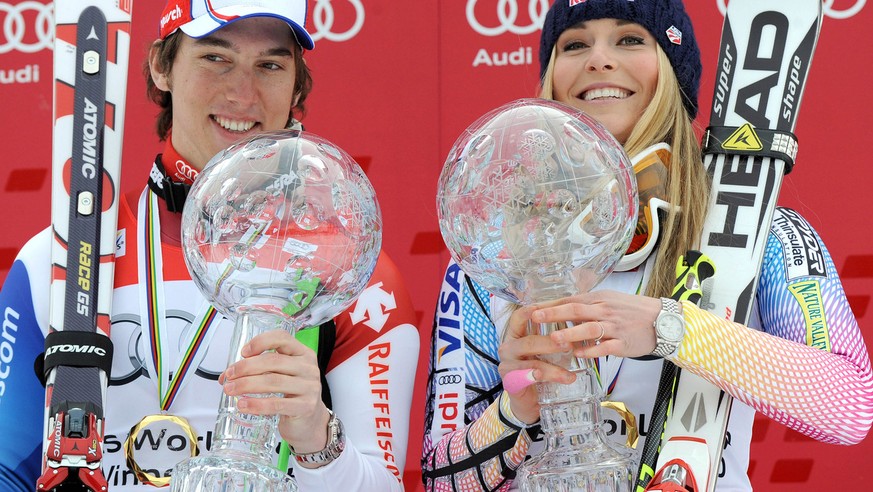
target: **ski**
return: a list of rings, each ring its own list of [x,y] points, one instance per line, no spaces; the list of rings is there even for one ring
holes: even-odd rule
[[[112,345],[109,338],[121,155],[130,40],[131,0],[58,0],[54,2],[55,18],[52,163],[52,278],[50,292],[50,323],[43,364],[46,378],[46,405],[42,473],[37,483],[37,490],[46,491],[71,488],[96,492],[108,490],[106,480],[101,469],[105,394],[112,363]]]
[[[715,266],[710,258],[696,250],[690,250],[678,260],[676,268],[676,283],[671,294],[671,298],[677,301],[688,300],[699,305],[703,292],[703,285],[715,274]],[[663,429],[670,414],[670,406],[673,402],[673,396],[680,373],[680,369],[670,361],[664,359],[656,395],[655,404],[651,413],[650,429]],[[641,453],[639,472],[633,490],[643,490],[655,475],[654,467],[660,450],[660,439],[647,439]],[[697,490],[696,484],[692,490]]]
[[[811,61],[819,35],[822,17],[821,0],[730,0],[723,26],[710,124],[703,141],[704,166],[712,178],[712,190],[700,250],[712,259],[719,271],[705,287],[701,307],[723,318],[746,325],[751,315],[763,255],[783,177],[792,169],[797,148],[793,132]],[[660,449],[655,467],[645,470],[646,463],[641,463],[641,474],[654,475],[645,490],[713,491],[719,476],[732,398],[720,389],[689,371],[677,375],[672,402],[664,406],[669,412],[664,429],[651,429],[651,439],[661,430]]]

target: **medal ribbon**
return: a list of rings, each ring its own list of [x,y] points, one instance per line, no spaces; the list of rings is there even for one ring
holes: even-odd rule
[[[159,203],[157,195],[146,187],[140,198],[138,209],[138,222],[141,227],[137,242],[139,261],[138,271],[140,310],[143,314],[142,327],[144,334],[143,339],[148,356],[146,360],[151,366],[151,373],[155,376],[160,406],[163,411],[168,410],[186,381],[185,377],[191,368],[197,368],[206,352],[200,348],[206,347],[214,332],[208,329],[219,316],[218,312],[205,301],[192,323],[193,331],[185,344],[179,344],[185,349],[177,349],[176,353],[167,331],[167,323],[163,273],[162,250],[160,239]],[[179,354],[176,370],[172,370],[173,361],[170,356]]]

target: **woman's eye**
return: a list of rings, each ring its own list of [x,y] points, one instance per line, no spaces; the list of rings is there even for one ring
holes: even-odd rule
[[[645,39],[641,36],[633,35],[629,35],[621,38],[620,44],[627,45],[641,45],[645,44]]]
[[[571,41],[564,44],[563,51],[570,51],[582,49],[588,46],[584,43],[580,41]]]

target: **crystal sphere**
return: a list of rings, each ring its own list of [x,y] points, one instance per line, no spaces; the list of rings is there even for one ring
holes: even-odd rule
[[[197,178],[188,195],[182,218],[182,245],[186,264],[192,277],[206,298],[223,314],[232,317],[246,309],[279,315],[298,328],[316,325],[334,317],[348,307],[365,288],[374,269],[381,247],[381,216],[374,189],[356,162],[345,152],[322,137],[302,131],[282,131],[262,134],[240,141],[212,158]]]
[[[610,273],[629,245],[637,219],[638,207],[636,182],[630,160],[614,137],[594,119],[577,110],[556,102],[542,99],[519,99],[489,112],[472,124],[456,141],[447,158],[438,182],[437,207],[440,229],[452,257],[467,274],[494,294],[511,302],[523,304],[555,299],[588,291]]]

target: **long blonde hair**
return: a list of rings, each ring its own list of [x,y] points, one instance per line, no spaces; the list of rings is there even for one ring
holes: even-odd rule
[[[646,294],[655,297],[669,297],[675,283],[675,267],[679,257],[687,251],[698,247],[706,214],[710,189],[710,180],[703,167],[701,151],[694,129],[694,122],[684,108],[681,90],[669,60],[661,47],[657,44],[658,68],[658,79],[653,99],[641,116],[624,145],[627,154],[633,156],[650,146],[663,141],[672,147],[672,157],[667,185],[667,198],[670,203],[679,207],[681,214],[674,208],[669,214],[662,230],[657,256],[651,279],[646,289]],[[540,97],[553,100],[553,77],[557,49],[553,48],[547,68],[543,76]]]

